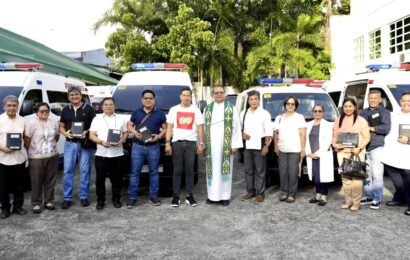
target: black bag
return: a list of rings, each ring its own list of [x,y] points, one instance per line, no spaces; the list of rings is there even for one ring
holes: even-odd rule
[[[361,179],[365,179],[368,177],[366,169],[366,163],[361,161],[359,157],[360,156],[355,155],[350,158],[343,158],[342,169],[343,167],[343,173],[342,173],[344,176],[353,177]]]

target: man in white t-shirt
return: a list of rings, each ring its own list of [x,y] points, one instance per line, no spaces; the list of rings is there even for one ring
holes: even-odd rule
[[[172,207],[178,207],[180,203],[179,195],[181,182],[181,175],[183,170],[185,170],[186,180],[186,190],[187,192],[186,203],[193,207],[198,205],[193,195],[194,173],[195,154],[203,155],[204,149],[203,118],[200,110],[191,104],[192,96],[192,92],[190,88],[183,88],[180,93],[181,104],[175,106],[170,109],[167,119],[166,146],[165,149],[166,155],[173,155],[173,194]],[[199,145],[197,146],[198,137],[199,139]],[[172,138],[172,147],[171,144],[171,136]]]
[[[120,201],[121,193],[121,186],[122,178],[121,165],[123,153],[123,144],[128,137],[128,133],[126,121],[114,113],[115,109],[115,102],[112,97],[103,98],[102,105],[103,114],[96,115],[91,124],[90,131],[90,139],[97,144],[97,149],[95,155],[96,181],[97,204],[96,207],[97,210],[102,210],[105,205],[105,181],[108,174],[112,185],[112,201],[115,208],[120,208],[122,205]],[[118,143],[108,140],[109,130],[113,136],[117,134],[121,136]]]
[[[240,116],[242,127],[243,125],[243,139],[245,140],[244,161],[247,194],[241,197],[242,202],[243,201],[249,200],[255,197],[255,203],[259,203],[263,202],[265,197],[266,173],[266,158],[272,138],[273,132],[270,113],[266,110],[260,107],[260,93],[257,91],[250,91],[248,94],[248,102],[250,107],[242,112]]]

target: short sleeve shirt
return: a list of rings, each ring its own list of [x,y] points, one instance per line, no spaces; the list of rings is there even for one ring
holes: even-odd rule
[[[301,144],[300,129],[307,127],[304,117],[298,113],[294,113],[291,117],[286,118],[281,115],[277,116],[275,120],[275,130],[278,130],[278,144],[280,152],[291,153],[297,153],[301,152]]]
[[[52,119],[48,119],[47,122],[40,121],[37,117],[32,119],[26,124],[25,129],[25,136],[31,138],[28,151],[29,155],[29,158],[45,158],[53,156],[57,154],[57,143],[55,137],[59,134],[59,130],[58,123]]]
[[[153,109],[150,116],[140,125],[140,124],[144,118],[147,114],[143,108],[141,107],[133,112],[130,119],[131,122],[134,123],[134,127],[142,127],[146,126],[151,132],[153,134],[159,134],[161,130],[161,126],[165,123],[166,123],[166,117],[164,113],[160,110],[156,108],[153,108]]]
[[[181,105],[177,105],[172,107],[169,112],[167,118],[167,123],[173,123],[173,133],[172,142],[179,141],[177,140],[197,141],[197,127],[204,124],[204,120],[202,115],[199,109],[192,105],[189,107],[182,107]]]
[[[25,122],[24,118],[18,115],[12,119],[9,118],[6,113],[0,114],[0,145],[6,148],[7,133],[20,133],[23,138],[24,128],[25,128]],[[0,151],[0,164],[11,166],[12,165],[16,165],[24,163],[26,160],[26,150],[22,144],[22,149],[14,151],[10,153],[5,153],[2,151]],[[22,140],[23,145],[23,139]]]
[[[74,107],[70,104],[64,107],[60,118],[60,123],[63,123],[65,126],[65,130],[67,131],[71,129],[73,121],[74,122],[83,122],[84,124],[84,129],[87,130],[90,128],[91,124],[92,121],[95,116],[96,115],[94,110],[89,104],[85,103],[83,103],[78,109],[74,109]]]
[[[337,135],[341,132],[346,133],[348,132],[353,133],[358,133],[359,135],[359,145],[363,137],[363,131],[368,131],[368,125],[367,120],[360,116],[358,116],[355,123],[353,125],[353,118],[347,118],[345,117],[340,128],[339,129],[339,124],[340,118],[336,118],[334,125],[334,135],[339,136]],[[346,152],[351,152],[351,148],[347,148],[343,151]],[[365,148],[359,153],[364,154],[365,154],[366,150]]]
[[[109,129],[114,129],[123,131],[121,133],[127,132],[126,120],[122,117],[116,114],[109,116],[103,113],[96,116],[93,120],[91,124],[90,131],[95,132],[99,139],[106,141],[108,137],[108,133]],[[97,144],[97,149],[95,155],[105,157],[117,157],[123,155],[123,146],[114,146],[107,148],[100,144]]]

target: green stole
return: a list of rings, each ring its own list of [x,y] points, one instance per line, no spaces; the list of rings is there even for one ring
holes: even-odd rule
[[[230,180],[231,168],[231,142],[232,138],[233,118],[233,107],[229,102],[225,100],[224,103],[224,135],[222,163],[221,167],[222,177],[222,181],[226,181]],[[211,102],[205,109],[204,116],[205,114],[205,134],[206,156],[206,167],[208,182],[208,186],[212,185],[212,165],[211,142],[211,129],[212,117],[214,102]]]

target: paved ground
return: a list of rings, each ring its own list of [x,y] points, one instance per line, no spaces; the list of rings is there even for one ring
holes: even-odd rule
[[[170,207],[171,198],[162,198],[163,206],[155,207],[148,203],[146,194],[141,196],[138,207],[130,210],[126,208],[116,209],[110,204],[102,211],[95,211],[95,187],[92,187],[92,205],[87,208],[80,208],[78,200],[71,209],[64,211],[59,208],[55,212],[45,211],[37,216],[31,213],[24,217],[13,215],[8,219],[0,222],[0,259],[201,259],[409,259],[410,251],[409,242],[410,218],[403,214],[405,208],[388,208],[384,206],[377,211],[364,208],[355,213],[339,209],[343,196],[338,185],[332,185],[328,206],[320,207],[308,203],[313,191],[311,186],[302,187],[295,203],[289,204],[277,201],[278,186],[270,187],[267,192],[267,200],[258,206],[252,202],[240,202],[239,197],[244,194],[243,164],[235,164],[235,172],[232,203],[229,207],[205,204],[206,192],[203,160],[199,183],[195,188],[197,200],[201,203],[196,209],[184,204],[178,210]],[[392,183],[386,178],[385,200],[391,199]],[[61,181],[62,177],[60,172],[56,198],[61,199]],[[26,194],[26,208],[28,208],[29,194]],[[125,186],[122,193],[126,194]]]

